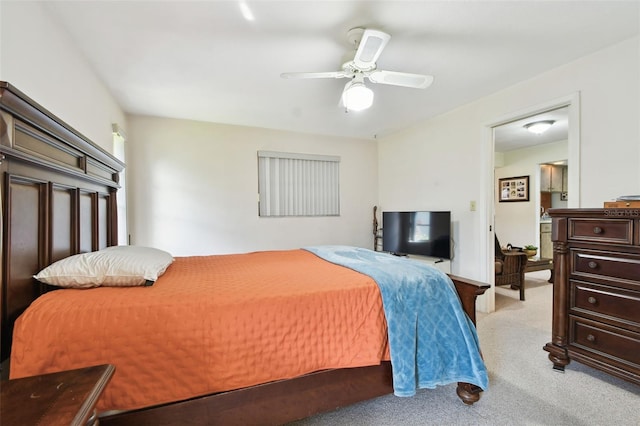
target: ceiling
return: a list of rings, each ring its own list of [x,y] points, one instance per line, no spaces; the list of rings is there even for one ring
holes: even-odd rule
[[[497,152],[506,152],[521,149],[532,146],[568,140],[568,107],[564,107],[521,119],[499,126],[494,129],[494,150]],[[525,125],[538,121],[551,121],[555,123],[545,132],[541,134],[534,134],[525,129]]]
[[[487,95],[638,34],[640,1],[258,1],[51,1],[44,2],[47,13],[63,28],[127,113],[187,119],[348,137],[371,138],[384,136]],[[347,31],[354,27],[377,28],[392,35],[377,63],[379,69],[434,75],[434,84],[425,90],[367,83],[375,92],[374,107],[364,111],[347,113],[337,105],[346,80],[329,79],[297,80],[279,78],[283,72],[340,70],[344,55],[354,48],[347,40]],[[249,22],[241,13],[241,3],[250,9],[255,19]]]

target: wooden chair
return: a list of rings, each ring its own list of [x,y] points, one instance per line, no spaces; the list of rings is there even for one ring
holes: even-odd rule
[[[496,235],[495,240],[495,286],[504,286],[508,285],[513,289],[519,290],[521,302],[525,300],[525,271],[527,264],[528,257],[524,252],[515,250],[503,251]]]

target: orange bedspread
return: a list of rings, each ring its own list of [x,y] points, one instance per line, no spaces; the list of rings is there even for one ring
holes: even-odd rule
[[[57,290],[39,297],[16,322],[11,359],[11,379],[105,363],[116,365],[115,374],[98,405],[98,410],[133,409],[288,378],[323,369],[373,365],[388,357],[386,324],[378,287],[370,277],[327,262],[304,250],[291,250],[229,255],[177,258],[152,287],[100,288],[80,290]]]

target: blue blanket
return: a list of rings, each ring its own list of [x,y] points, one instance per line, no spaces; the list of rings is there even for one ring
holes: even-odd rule
[[[328,261],[371,276],[380,288],[388,329],[388,334],[393,376],[394,394],[398,396],[413,396],[418,388],[430,388],[455,382],[467,382],[488,389],[488,375],[481,356],[475,327],[463,310],[453,283],[447,275],[425,263],[365,249],[346,246],[318,246],[305,249]]]

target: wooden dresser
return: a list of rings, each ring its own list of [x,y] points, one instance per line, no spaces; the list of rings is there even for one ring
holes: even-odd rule
[[[551,209],[555,276],[553,300],[553,315],[552,340],[544,346],[556,369],[562,370],[572,359],[626,380],[640,384],[640,209],[624,208],[604,209]]]

